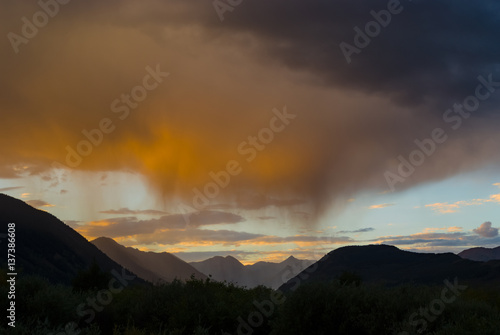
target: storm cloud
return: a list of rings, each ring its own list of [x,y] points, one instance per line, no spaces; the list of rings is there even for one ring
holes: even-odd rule
[[[196,189],[204,192],[209,184],[220,186],[209,204],[230,204],[251,211],[271,206],[301,210],[307,203],[316,214],[344,202],[357,192],[365,190],[387,191],[386,171],[397,172],[400,154],[405,160],[418,147],[413,140],[430,138],[434,128],[442,128],[448,136],[413,174],[397,185],[398,190],[500,162],[497,155],[500,144],[497,84],[500,80],[498,2],[487,0],[477,3],[463,0],[401,1],[401,11],[348,62],[339,45],[344,42],[355,46],[356,26],[364,31],[367,23],[375,20],[373,14],[387,9],[388,1],[301,1],[295,0],[247,1],[225,14],[222,23],[210,1],[144,1],[140,3],[130,1],[74,2],[59,6],[59,12],[16,50],[7,34],[23,35],[23,16],[31,20],[42,7],[29,1],[1,2],[0,31],[4,37],[0,43],[0,100],[1,122],[0,177],[50,174],[54,161],[68,166],[68,156],[92,136],[95,142],[69,171],[133,171],[145,176],[152,190],[169,199],[179,197],[192,205]],[[481,88],[481,94],[491,93],[474,112],[451,123],[444,121],[444,112],[476,93],[480,76],[492,83]],[[153,87],[144,99],[128,105],[122,99],[142,86]],[[285,110],[297,117],[283,125],[275,120],[274,110]],[[154,85],[151,68],[170,74]],[[238,173],[224,175],[231,161],[238,162]],[[214,175],[229,176],[227,180],[214,180]],[[257,137],[258,146],[249,144]],[[271,125],[280,130],[270,133]]]

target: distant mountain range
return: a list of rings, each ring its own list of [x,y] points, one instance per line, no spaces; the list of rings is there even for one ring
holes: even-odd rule
[[[165,252],[161,253],[145,252],[132,248],[122,246],[110,238],[101,237],[90,242],[70,227],[48,212],[36,209],[22,201],[0,193],[0,234],[7,233],[7,223],[15,223],[16,245],[16,269],[19,275],[30,274],[43,276],[53,283],[69,284],[79,271],[88,268],[94,259],[102,270],[108,272],[114,270],[120,273],[123,267],[138,276],[137,282],[144,280],[155,283],[165,281],[169,282],[176,278],[184,280],[194,277],[200,279],[208,278],[205,273],[212,274],[214,280],[226,281],[249,287],[260,285],[276,287],[282,284],[279,272],[287,270],[297,273],[311,263],[300,261],[292,257],[281,263],[272,263],[260,262],[246,267],[233,257],[215,257],[193,266],[173,255]],[[2,269],[7,269],[7,239],[0,239],[0,264]]]
[[[33,208],[22,201],[0,193],[0,225],[2,234],[6,233],[8,223],[15,223],[15,250],[16,270],[19,275],[30,274],[43,276],[53,283],[69,284],[79,271],[88,268],[94,259],[102,270],[108,272],[114,270],[121,274],[122,266],[111,259],[77,232],[49,213]],[[2,270],[7,269],[7,240],[2,238],[0,245],[0,260]]]
[[[206,276],[184,261],[169,253],[165,252],[160,253],[150,252],[144,252],[134,248],[122,246],[110,238],[100,237],[90,242],[93,244],[113,260],[129,269],[135,273],[140,277],[152,283],[166,282],[170,282],[175,279],[184,280],[190,279],[192,275],[198,279],[205,279]]]
[[[495,248],[488,248],[480,247],[468,249],[463,251],[458,254],[461,258],[477,261],[481,261],[500,260],[500,246]]]
[[[445,279],[452,280],[456,277],[462,283],[494,285],[500,284],[500,260],[485,262],[478,262],[465,259],[452,253],[418,253],[400,250],[396,247],[387,245],[370,245],[368,246],[352,246],[342,247],[330,252],[316,263],[312,265],[280,287],[283,290],[292,290],[300,284],[316,282],[327,282],[339,277],[345,272],[350,272],[359,275],[364,283],[378,283],[390,286],[406,283],[427,284],[442,284]]]
[[[284,278],[288,278],[299,273],[314,262],[314,261],[296,259],[295,257],[291,256],[284,261],[279,263],[263,262],[258,262],[252,265],[245,266],[232,256],[221,257],[220,255],[200,262],[191,262],[190,264],[201,272],[209,276],[216,281],[226,281],[240,286],[244,286],[251,288],[262,285],[276,289],[284,283]]]
[[[500,247],[492,249],[476,248],[465,250],[458,255],[447,253],[437,254],[408,252],[389,245],[351,246],[339,248],[330,252],[317,262],[296,259],[292,256],[280,263],[258,262],[252,265],[245,266],[233,257],[214,257],[201,262],[187,263],[171,254],[146,252],[122,246],[111,239],[102,237],[89,242],[77,232],[49,213],[36,209],[17,199],[0,194],[0,234],[7,233],[7,223],[16,223],[16,269],[19,275],[34,274],[45,277],[54,283],[69,284],[79,271],[88,268],[94,259],[101,269],[108,272],[115,271],[120,272],[124,267],[139,277],[151,282],[172,281],[175,277],[185,281],[193,275],[197,278],[204,279],[210,275],[213,280],[224,281],[251,288],[260,285],[287,290],[292,289],[299,283],[327,282],[333,280],[347,271],[357,273],[365,283],[381,283],[387,285],[396,285],[404,283],[441,284],[446,279],[453,280],[456,276],[460,282],[487,285],[500,285]],[[0,238],[0,264],[3,271],[7,268],[7,239]],[[135,282],[143,282],[139,278]]]

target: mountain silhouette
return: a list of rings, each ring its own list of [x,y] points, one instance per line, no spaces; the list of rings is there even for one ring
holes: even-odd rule
[[[199,271],[210,277],[216,281],[226,281],[235,284],[239,284],[243,285],[242,282],[245,281],[245,266],[241,263],[235,258],[231,256],[221,257],[223,256],[217,256],[198,262],[190,262],[189,264],[191,265]]]
[[[2,234],[7,233],[7,223],[15,223],[15,265],[18,275],[39,275],[46,278],[53,283],[69,284],[79,271],[89,268],[94,259],[101,270],[108,272],[115,271],[122,274],[122,266],[111,259],[77,232],[49,213],[32,207],[22,201],[0,193],[0,225]],[[0,261],[3,269],[7,269],[7,239],[0,239]],[[133,280],[138,283],[142,280]]]
[[[232,256],[216,256],[200,262],[191,262],[190,264],[204,274],[209,275],[216,281],[226,281],[241,286],[252,288],[261,285],[276,289],[284,283],[284,278],[290,278],[290,275],[296,275],[312,263],[312,261],[300,260],[292,256],[280,263],[262,262],[258,262],[254,264],[245,266]]]
[[[464,259],[452,253],[419,253],[400,250],[396,247],[387,245],[371,245],[367,246],[352,246],[342,247],[332,251],[317,262],[309,267],[280,287],[281,290],[294,290],[299,284],[306,283],[331,281],[347,272],[356,273],[364,283],[377,283],[390,286],[406,283],[427,284],[442,284],[445,279],[452,280],[456,277],[461,282],[497,285],[500,283],[500,261],[478,262]]]
[[[151,252],[145,252],[134,248],[122,246],[111,238],[101,237],[91,241],[91,242],[113,260],[129,269],[135,273],[141,278],[153,283],[164,282],[171,282],[175,279],[184,280],[190,279],[193,274],[196,279],[205,279],[206,276],[186,262],[171,254],[166,252],[159,253]]]
[[[477,261],[481,261],[500,260],[500,246],[495,248],[489,248],[479,247],[467,249],[459,253],[458,256],[463,257],[461,258]]]

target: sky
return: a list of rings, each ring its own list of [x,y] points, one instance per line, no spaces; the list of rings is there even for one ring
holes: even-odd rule
[[[261,260],[280,261],[291,255],[316,260],[327,252],[344,245],[390,244],[406,250],[429,252],[457,252],[475,246],[493,247],[500,245],[500,150],[500,45],[500,5],[497,1],[433,0],[349,1],[345,0],[189,1],[174,0],[116,1],[0,1],[0,118],[0,192],[22,199],[34,207],[50,212],[90,240],[105,235],[124,245],[150,251],[169,251],[190,262],[218,255],[233,255],[246,264]]]

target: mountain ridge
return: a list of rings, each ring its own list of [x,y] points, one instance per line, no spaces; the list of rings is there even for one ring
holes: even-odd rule
[[[476,261],[484,261],[482,262],[493,260],[500,260],[500,246],[493,248],[477,247],[464,250],[457,255],[463,258]]]
[[[244,265],[231,255],[225,257],[221,256],[215,256],[199,262],[190,262],[191,265],[214,280],[223,282],[226,281],[240,286],[244,286],[251,288],[262,285],[276,289],[283,284],[283,277],[285,273],[297,274],[314,261],[300,260],[292,256],[279,263],[275,263],[260,261],[250,265]]]
[[[367,246],[348,246],[335,249],[280,287],[280,290],[289,290],[298,283],[327,282],[340,277],[343,273],[348,272],[357,274],[363,282],[383,284],[389,286],[399,285],[405,283],[430,284],[440,284],[446,279],[452,279],[456,277],[463,281],[474,283],[481,282],[491,284],[500,284],[500,261],[480,262],[464,259],[452,253],[420,253],[402,250],[394,246],[384,245],[369,245]]]
[[[187,263],[176,256],[166,252],[159,253],[147,251],[141,251],[135,248],[123,246],[112,239],[107,237],[100,237],[90,242],[116,262],[129,268],[142,278],[153,283],[166,282],[170,282],[176,279],[183,280],[188,280],[193,276],[198,279],[206,279],[206,276]]]
[[[94,259],[102,271],[110,272],[114,270],[120,273],[123,267],[111,259],[72,228],[50,213],[34,208],[23,201],[0,193],[0,225],[6,229],[8,223],[15,223],[16,269],[20,275],[41,275],[53,283],[69,284],[79,271],[87,269]],[[0,263],[6,262],[6,250],[2,250],[0,257]],[[1,243],[0,248],[5,249],[8,243]],[[137,278],[136,282],[143,282]]]

